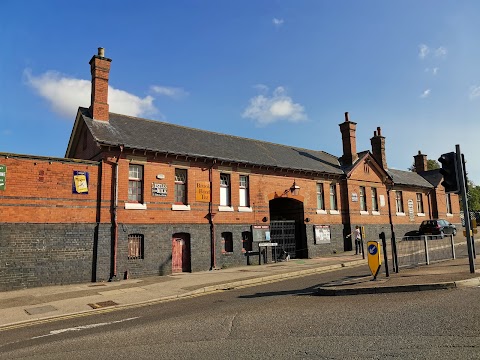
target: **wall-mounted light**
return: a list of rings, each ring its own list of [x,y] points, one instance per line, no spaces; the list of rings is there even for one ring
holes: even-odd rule
[[[262,220],[262,222],[267,222],[268,221],[268,217],[263,217]]]
[[[306,223],[309,223],[310,222],[310,218],[307,217],[305,220]]]
[[[290,191],[292,194],[293,195],[298,195],[299,193],[300,187],[296,184],[295,179],[294,181],[291,187],[290,186]]]

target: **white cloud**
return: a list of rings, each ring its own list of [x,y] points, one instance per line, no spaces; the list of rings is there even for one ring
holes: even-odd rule
[[[469,98],[472,100],[476,98],[480,97],[480,85],[474,85],[470,87]]]
[[[252,98],[249,102],[249,106],[245,110],[241,117],[253,119],[259,126],[264,126],[278,121],[299,122],[307,119],[303,106],[297,103],[294,103],[291,97],[287,96],[284,87],[277,87],[269,98],[268,94],[262,94]],[[265,85],[262,90],[269,90]]]
[[[433,67],[435,68],[427,68],[426,67],[425,72],[430,73],[435,76],[438,74],[439,68],[437,67]]]
[[[435,51],[435,56],[438,57],[446,57],[447,53],[447,49],[444,47],[442,46],[438,48]]]
[[[422,60],[423,59],[429,54],[430,50],[428,46],[424,44],[420,44],[419,47],[419,56]]]
[[[433,56],[439,58],[445,58],[447,54],[447,49],[443,46],[441,46],[436,49],[431,49],[428,45],[424,44],[420,44],[419,47],[419,51],[418,55],[420,59],[424,59],[431,53],[433,53]]]
[[[91,82],[87,80],[71,78],[54,71],[49,71],[37,76],[33,75],[29,69],[25,69],[24,74],[27,82],[38,94],[49,102],[53,111],[62,116],[73,120],[79,106],[88,107],[90,104]],[[133,116],[143,116],[150,114],[159,112],[153,104],[154,98],[150,96],[142,98],[124,91],[109,86],[109,99],[110,111],[113,112]]]
[[[431,90],[432,89],[426,89],[420,96],[420,98],[426,98],[430,96]]]
[[[170,87],[154,85],[155,86],[151,86],[151,91],[152,91],[157,94],[167,96],[176,99],[178,99],[189,95],[189,93],[183,89],[182,88]]]
[[[272,23],[276,26],[282,26],[284,22],[284,20],[283,19],[273,18]]]

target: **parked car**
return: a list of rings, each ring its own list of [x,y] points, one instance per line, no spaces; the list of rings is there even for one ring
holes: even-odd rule
[[[447,221],[443,219],[438,219],[434,220],[424,220],[421,224],[418,232],[422,235],[439,235],[442,237],[447,234],[447,235],[452,234],[455,236],[457,232],[456,226]]]

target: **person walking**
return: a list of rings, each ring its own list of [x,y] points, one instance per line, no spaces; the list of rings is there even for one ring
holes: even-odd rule
[[[355,240],[355,255],[362,254],[362,239],[361,235],[360,228],[357,224],[355,228],[355,229],[351,234],[347,235],[347,238],[353,236]]]
[[[361,256],[362,252],[362,246],[361,242],[362,242],[361,234],[359,226],[357,225],[355,228],[354,234],[355,236],[355,255],[360,254]]]

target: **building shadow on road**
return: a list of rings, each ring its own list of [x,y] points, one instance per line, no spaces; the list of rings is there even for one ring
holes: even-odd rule
[[[248,295],[242,295],[238,297],[242,299],[257,298],[273,296],[279,296],[294,295],[299,296],[312,295],[316,295],[318,288],[324,288],[349,285],[352,286],[357,284],[361,284],[371,280],[372,277],[371,274],[364,274],[366,275],[347,276],[331,281],[317,284],[313,286],[302,289],[280,291],[264,292],[259,292],[254,294]]]

